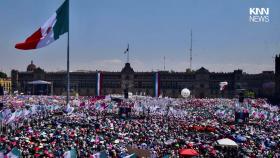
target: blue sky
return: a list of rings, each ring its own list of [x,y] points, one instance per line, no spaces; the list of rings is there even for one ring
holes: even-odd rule
[[[193,69],[203,66],[211,71],[226,72],[239,68],[249,73],[258,73],[264,70],[274,70],[273,56],[280,52],[280,0],[274,0],[149,0],[104,0],[100,1],[94,0],[70,0],[70,42],[71,70],[100,70],[119,71],[123,66],[126,59],[124,52],[129,42],[130,46],[131,66],[137,71],[163,70],[163,57],[166,57],[166,70],[185,71],[189,64],[190,28],[193,30]],[[25,70],[32,59],[36,65],[48,71],[66,70],[66,35],[47,47],[30,51],[21,51],[14,48],[15,44],[24,40],[41,26],[56,10],[62,4],[63,0],[0,0],[0,50],[1,54],[0,63],[0,70],[10,73],[11,69]],[[259,7],[270,8],[270,23],[249,23],[249,7]]]

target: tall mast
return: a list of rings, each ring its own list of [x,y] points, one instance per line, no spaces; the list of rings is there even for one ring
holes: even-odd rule
[[[127,63],[129,63],[129,44],[128,44],[126,52],[127,54]]]
[[[165,70],[165,55],[164,57],[164,72]]]
[[[68,19],[69,17],[68,25],[67,44],[67,97],[66,102],[67,106],[69,102],[70,88],[70,80],[69,67],[70,63],[69,65],[69,50],[70,52],[69,47],[69,36],[70,32],[69,28],[70,22],[70,14],[69,16],[70,12],[70,0],[68,0],[68,17],[69,15]]]

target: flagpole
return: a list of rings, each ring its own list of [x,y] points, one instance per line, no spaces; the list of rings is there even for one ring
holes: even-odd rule
[[[67,42],[67,95],[66,104],[70,103],[69,102],[70,88],[70,81],[69,66],[69,37],[70,29],[69,31],[70,19],[70,0],[68,0],[68,27]]]
[[[129,45],[128,43],[127,54],[127,63],[129,63]]]

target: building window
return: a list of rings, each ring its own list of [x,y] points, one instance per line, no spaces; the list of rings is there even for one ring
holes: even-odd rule
[[[138,82],[138,87],[141,88],[142,86],[142,82]]]
[[[200,88],[204,88],[204,84],[200,84]]]

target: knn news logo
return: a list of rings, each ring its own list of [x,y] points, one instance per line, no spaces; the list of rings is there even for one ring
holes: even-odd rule
[[[249,8],[249,14],[250,14],[249,18],[249,22],[258,23],[268,23],[270,21],[269,14],[270,11],[269,8]]]

